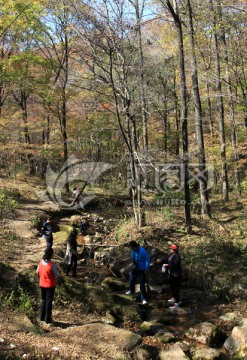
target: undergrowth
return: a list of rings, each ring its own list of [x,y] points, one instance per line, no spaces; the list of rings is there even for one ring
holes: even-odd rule
[[[10,216],[19,205],[17,199],[19,196],[19,194],[17,190],[10,191],[4,188],[1,188],[0,191],[0,218],[6,217]]]
[[[1,297],[0,295],[1,303],[3,308],[11,309],[17,311],[26,315],[29,317],[33,317],[34,315],[34,303],[29,294],[19,285],[17,285],[10,291],[6,292],[2,292]]]

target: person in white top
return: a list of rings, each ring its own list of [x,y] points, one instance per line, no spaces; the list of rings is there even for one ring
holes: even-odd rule
[[[74,199],[73,204],[73,205],[77,205],[78,208],[84,209],[84,206],[82,198],[80,194],[82,192],[78,189],[80,188],[78,188],[77,187],[73,189],[72,195]]]

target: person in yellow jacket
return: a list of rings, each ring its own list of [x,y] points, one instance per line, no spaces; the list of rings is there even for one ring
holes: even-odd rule
[[[53,248],[49,247],[45,250],[43,257],[39,262],[37,269],[37,273],[39,277],[39,283],[41,291],[40,319],[41,321],[45,321],[48,324],[52,322],[52,307],[57,281],[58,277],[59,279],[60,274],[55,263],[51,261],[53,254]]]

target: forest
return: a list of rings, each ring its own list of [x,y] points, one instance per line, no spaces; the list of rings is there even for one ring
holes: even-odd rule
[[[143,1],[32,1],[28,4],[24,1],[2,1],[1,6],[0,112],[2,133],[1,148],[1,168],[11,178],[19,172],[35,174],[35,168],[43,178],[48,164],[54,169],[60,169],[73,156],[81,162],[104,163],[111,164],[113,173],[121,172],[127,178],[135,222],[140,228],[145,222],[142,197],[142,185],[155,188],[162,197],[179,197],[184,207],[185,221],[188,233],[191,227],[191,207],[195,202],[204,216],[211,217],[210,198],[212,191],[221,192],[223,200],[228,201],[230,190],[240,195],[246,184],[244,176],[244,154],[246,139],[246,4],[242,1],[159,1],[147,3]],[[69,191],[69,170],[66,170],[63,189]],[[195,192],[191,194],[192,183],[197,183]]]
[[[84,246],[91,235],[103,239],[101,246],[117,246],[134,239],[142,244],[165,250],[169,242],[180,243],[190,290],[194,286],[202,292],[211,291],[218,296],[220,307],[230,303],[228,311],[234,311],[235,305],[242,317],[247,313],[243,304],[246,299],[246,272],[247,126],[247,29],[246,25],[247,5],[246,0],[5,0],[0,1],[0,123],[2,134],[0,138],[0,242],[2,249],[0,260],[0,299],[8,311],[14,305],[13,294],[22,302],[30,303],[33,318],[38,295],[32,288],[35,279],[23,274],[24,263],[29,261],[32,252],[39,256],[43,245],[39,239],[38,248],[36,243],[41,220],[51,214],[62,224],[71,225],[70,215],[83,217],[93,224],[85,238]],[[63,284],[59,284],[60,305],[63,310],[70,301],[77,301],[77,286],[84,286],[86,278],[96,276],[97,270],[94,264],[90,276],[84,267],[75,285],[74,300],[64,298]],[[165,350],[160,343],[154,349],[146,336],[148,357],[130,353],[125,358],[135,360],[158,359],[157,348]],[[77,359],[76,355],[57,357],[46,352],[36,355],[29,349],[31,359]],[[82,213],[71,197],[72,192],[77,186],[86,209]],[[97,309],[86,298],[85,305],[93,315],[108,312],[112,305]],[[0,359],[15,359],[6,349],[2,349],[4,337],[0,332]],[[124,326],[136,334],[136,313],[131,321],[123,320]],[[126,359],[120,355],[104,356],[79,358],[84,359]],[[58,240],[57,259],[65,254],[61,250],[65,238]],[[205,360],[189,350],[186,354],[190,359]],[[245,348],[236,355],[242,360],[247,353]],[[234,359],[223,351],[222,359]],[[66,289],[71,287],[70,279],[65,279]],[[23,259],[22,269],[18,263],[18,255]],[[13,266],[19,275],[15,276],[9,266]],[[194,322],[197,316],[191,303]],[[10,290],[5,286],[13,280]],[[21,346],[24,352],[26,340]],[[200,313],[201,323],[205,316]],[[23,275],[26,282],[22,288]],[[190,297],[184,289],[185,297]],[[205,295],[197,294],[198,299]]]

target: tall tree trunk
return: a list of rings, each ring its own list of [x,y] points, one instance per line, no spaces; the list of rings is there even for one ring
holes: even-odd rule
[[[115,101],[116,115],[119,127],[121,133],[128,150],[130,158],[130,175],[131,173],[130,185],[131,198],[135,224],[140,228],[145,225],[145,218],[143,214],[142,207],[142,194],[140,172],[140,165],[137,156],[139,148],[138,146],[138,142],[135,116],[131,114],[131,102],[128,90],[126,87],[124,93],[123,105],[127,126],[127,131],[123,128],[120,101],[115,85],[113,73],[113,63],[114,61],[111,49],[109,55],[110,65],[110,70],[111,84]]]
[[[218,36],[218,17],[215,10],[213,6],[212,0],[210,0],[210,4],[213,14],[213,31],[215,50],[216,64],[215,62],[216,70],[216,86],[217,104],[217,108],[219,115],[219,127],[220,143],[221,147],[220,150],[220,154],[222,166],[221,174],[222,182],[222,195],[224,200],[227,201],[229,200],[228,185],[228,175],[226,159],[226,152],[225,129],[224,107],[222,90],[221,75],[220,54]]]
[[[139,0],[135,0],[135,4],[134,4],[136,15],[137,27],[138,47],[139,51],[140,69],[140,88],[141,110],[142,117],[143,137],[143,146],[144,152],[147,157],[148,151],[148,125],[147,127],[148,120],[147,101],[145,92],[144,71],[144,66],[143,45],[142,37],[141,22],[141,17],[139,5]]]
[[[68,152],[67,131],[67,86],[68,82],[69,62],[69,46],[67,30],[69,25],[67,21],[66,14],[66,9],[64,9],[64,25],[63,23],[64,31],[64,58],[63,71],[64,75],[62,91],[62,107],[61,124],[63,141],[64,159],[64,164],[67,162],[68,158]],[[65,189],[68,194],[69,192],[69,183],[68,168],[65,172],[66,176]]]
[[[168,116],[167,103],[167,99],[164,99],[164,109],[162,117],[163,117],[164,134],[164,145],[165,159],[167,158],[168,152]]]
[[[179,132],[180,126],[180,116],[181,118],[180,110],[178,102],[178,96],[176,90],[177,85],[176,84],[175,79],[174,81],[174,90],[175,108],[175,124],[176,128],[175,145],[175,153],[178,157],[179,156],[180,150],[180,136]]]
[[[24,91],[21,90],[19,105],[21,109],[22,113],[22,117],[24,126],[23,131],[24,133],[25,143],[29,144],[31,143],[28,126],[28,122],[27,107],[27,99],[29,95]],[[18,101],[16,97],[14,98]]]
[[[228,102],[229,113],[231,125],[231,140],[233,153],[234,169],[237,190],[239,194],[240,196],[241,194],[241,188],[240,175],[238,169],[239,154],[238,153],[237,139],[235,122],[235,118],[234,107],[232,89],[230,76],[229,61],[227,45],[226,36],[224,27],[222,19],[221,8],[219,9],[220,13],[220,17],[222,25],[221,28],[222,33],[221,36],[224,46],[224,58],[226,66],[226,82],[227,86]]]
[[[182,133],[182,139],[183,161],[183,179],[184,183],[185,211],[185,219],[187,231],[189,234],[191,231],[191,221],[190,198],[189,178],[188,165],[189,161],[188,150],[188,125],[187,120],[188,116],[187,97],[186,75],[185,68],[184,48],[183,41],[183,34],[182,23],[180,17],[178,13],[178,9],[174,9],[169,0],[166,0],[166,4],[174,20],[176,27],[177,31],[179,54],[180,82],[181,102],[182,112],[181,110]]]
[[[212,115],[212,107],[210,95],[210,86],[208,82],[206,85],[207,100],[208,110],[209,125],[211,137],[213,140],[214,134],[213,124]]]
[[[191,5],[190,0],[187,0],[187,6],[189,25],[189,36],[191,48],[191,63],[192,77],[193,93],[195,108],[195,122],[197,142],[198,146],[199,159],[199,174],[200,196],[201,200],[202,214],[210,217],[211,215],[208,192],[207,173],[204,142],[202,114],[200,92],[199,94],[198,74],[197,63],[195,50],[194,29],[193,22]]]

